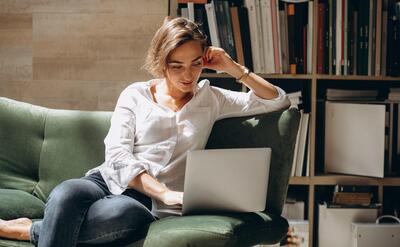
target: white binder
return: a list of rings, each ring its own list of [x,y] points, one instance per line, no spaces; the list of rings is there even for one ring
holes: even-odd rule
[[[325,172],[330,173],[337,173],[377,177],[384,177],[385,128],[385,113],[386,115],[385,105],[371,104],[339,103],[326,101],[325,124]]]

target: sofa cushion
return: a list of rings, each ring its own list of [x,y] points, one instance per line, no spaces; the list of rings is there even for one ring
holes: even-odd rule
[[[27,217],[32,219],[37,218],[42,218],[45,205],[45,203],[39,199],[32,195],[26,192],[18,190],[10,189],[0,189],[0,219],[6,220],[13,219],[21,217]]]
[[[41,107],[0,97],[0,188],[4,188],[17,189],[28,192],[32,192],[38,180],[38,171],[40,156],[44,135],[44,129],[45,117],[48,110]]]
[[[0,247],[34,247],[34,245],[27,241],[11,241],[13,240],[0,239]]]
[[[188,246],[194,247],[201,246],[252,246],[262,241],[266,244],[272,244],[280,241],[282,236],[286,234],[288,227],[287,221],[282,217],[260,212],[261,213],[242,213],[218,215],[198,215],[178,217],[168,217],[157,221],[151,224],[147,235],[144,240],[128,246],[133,247],[143,245],[144,247],[149,246],[161,246],[165,247]]]
[[[39,182],[35,189],[34,194],[43,200],[47,198],[52,189],[61,182],[68,179],[82,177],[90,169],[101,164],[104,160],[104,145],[103,141],[106,135],[110,125],[111,112],[91,112],[67,110],[50,110],[47,115],[45,126],[44,141],[41,154],[39,168]]]

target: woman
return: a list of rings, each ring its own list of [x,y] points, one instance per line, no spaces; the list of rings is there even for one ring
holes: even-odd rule
[[[190,150],[203,149],[214,122],[222,118],[255,114],[282,109],[289,106],[289,102],[284,92],[231,59],[223,49],[214,47],[206,47],[206,38],[194,23],[184,18],[166,19],[153,38],[144,67],[157,79],[132,84],[121,93],[111,120],[111,127],[105,139],[105,161],[102,165],[91,170],[83,178],[67,180],[56,187],[49,196],[43,220],[32,224],[31,220],[25,218],[0,222],[0,236],[13,239],[28,240],[39,246],[74,246],[79,243],[96,244],[112,243],[120,244],[137,240],[143,237],[143,233],[151,222],[166,215],[163,210],[182,205],[184,175],[186,154]],[[197,82],[203,68],[207,68],[226,72],[251,89],[250,93],[234,92],[210,86],[208,79]]]

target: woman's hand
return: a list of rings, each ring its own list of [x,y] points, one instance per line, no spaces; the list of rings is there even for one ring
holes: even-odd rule
[[[211,46],[207,48],[208,49],[204,52],[203,61],[203,67],[206,68],[225,72],[236,78],[240,77],[244,72],[244,66],[241,65],[234,61],[224,49],[217,47],[213,47]]]
[[[162,193],[161,194],[159,198],[161,202],[162,202],[165,204],[170,206],[175,205],[180,205],[180,207],[183,203],[183,192],[174,191],[170,190],[167,190]]]

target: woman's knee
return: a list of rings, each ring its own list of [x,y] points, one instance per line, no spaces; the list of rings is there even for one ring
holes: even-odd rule
[[[93,201],[100,199],[100,195],[98,186],[94,183],[90,181],[82,179],[71,179],[64,181],[54,188],[50,194],[47,203],[51,203],[56,202],[66,206],[70,202],[77,203],[82,202]]]
[[[83,242],[88,243],[103,243],[115,241],[119,239],[134,238],[140,239],[145,232],[151,222],[152,222],[156,219],[147,208],[139,202],[129,197],[122,195],[112,196],[107,196],[96,202],[89,208],[82,226],[79,239]]]
[[[152,222],[155,218],[148,209],[142,204],[136,200],[127,196],[123,195],[109,195],[100,200],[95,203],[89,208],[88,215],[88,219],[93,216],[98,217],[106,222],[116,221],[119,222],[126,222],[127,225],[132,224],[139,222],[143,224]]]

